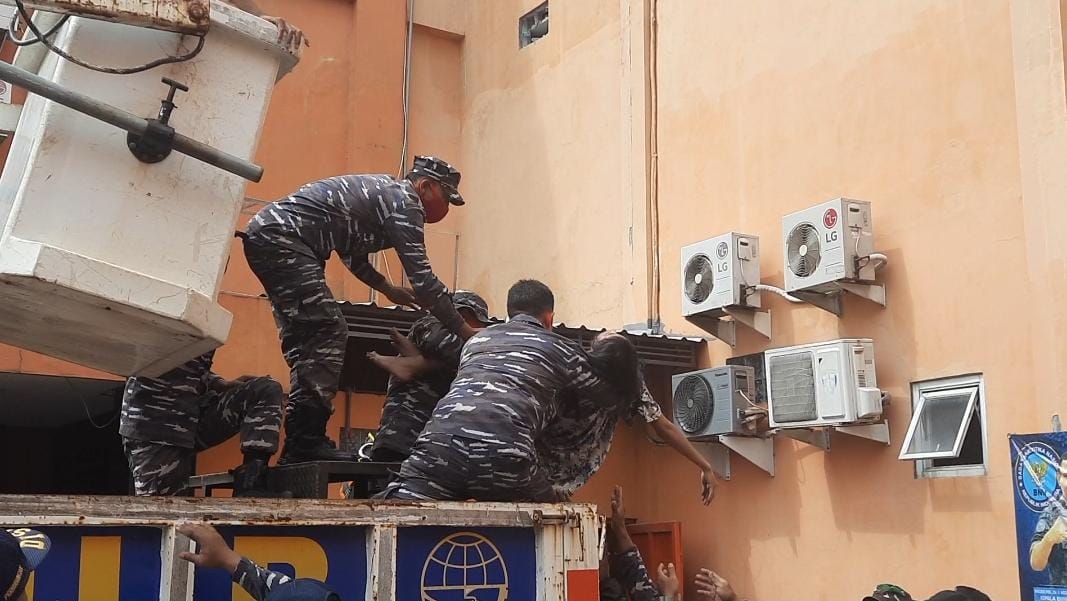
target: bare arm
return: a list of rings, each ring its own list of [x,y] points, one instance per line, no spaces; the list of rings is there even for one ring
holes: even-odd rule
[[[1046,569],[1053,548],[1058,544],[1067,541],[1067,520],[1060,515],[1044,533],[1036,536],[1034,541],[1031,546],[1030,559],[1031,568],[1035,571],[1041,571]]]
[[[283,44],[294,54],[299,54],[302,45],[310,48],[310,41],[299,28],[293,26],[283,19],[265,14],[255,0],[224,0],[239,9],[270,22],[278,28],[278,41]]]
[[[714,497],[716,480],[712,466],[708,461],[692,444],[681,430],[672,422],[661,414],[656,421],[646,425],[659,438],[681,455],[693,463],[701,470],[702,486],[702,499],[705,505],[709,504]]]

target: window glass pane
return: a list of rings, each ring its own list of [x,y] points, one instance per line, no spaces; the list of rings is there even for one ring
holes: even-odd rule
[[[916,421],[914,432],[906,450],[906,454],[952,453],[955,442],[966,421],[973,412],[973,399],[977,390],[974,387],[946,393],[932,393],[924,394],[925,401],[920,408],[921,413],[915,417]]]
[[[971,421],[958,457],[933,459],[931,463],[931,467],[984,466],[983,440],[980,414],[976,408],[975,414]]]

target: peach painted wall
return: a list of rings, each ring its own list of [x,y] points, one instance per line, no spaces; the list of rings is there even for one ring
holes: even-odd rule
[[[434,264],[445,278],[483,293],[499,316],[508,286],[519,277],[539,277],[556,289],[560,320],[612,328],[648,318],[651,168],[657,167],[662,294],[653,302],[671,332],[699,333],[679,314],[679,247],[728,230],[761,235],[763,281],[782,285],[780,216],[841,194],[873,202],[877,249],[888,255],[886,309],[850,298],[844,318],[766,298],[774,317],[773,342],[744,333],[736,350],[711,342],[702,365],[720,365],[729,355],[846,336],[874,337],[880,386],[890,394],[891,447],[836,435],[829,453],[786,439],[776,441],[776,476],[771,478],[735,456],[732,481],[723,484],[711,508],[698,505],[695,469],[668,450],[650,445],[639,432],[622,426],[609,460],[578,498],[604,503],[612,484],[625,485],[631,514],[645,521],[681,520],[689,570],[705,564],[723,572],[743,595],[759,599],[857,599],[881,581],[901,584],[919,598],[962,582],[978,586],[997,599],[1018,598],[1006,433],[1044,431],[1067,386],[1066,240],[1059,230],[1067,220],[1067,106],[1064,79],[1064,12],[1059,0],[844,2],[840,0],[730,2],[615,0],[553,1],[549,36],[520,51],[516,20],[540,0],[420,0],[412,76],[411,153],[438,153],[461,168],[467,205],[430,230]],[[305,0],[298,12],[281,0],[263,3],[306,28],[314,43],[302,63],[277,89],[259,153],[268,177],[248,195],[268,201],[313,178],[344,172],[395,171],[400,157],[404,4],[396,0]],[[989,476],[917,481],[912,464],[895,459],[911,413],[908,384],[919,379],[983,372],[987,390]],[[222,302],[236,314],[231,342],[218,353],[217,367],[222,374],[265,373],[287,380],[269,310],[237,249],[231,262]],[[74,374],[80,369],[11,350],[0,350],[0,369]],[[657,6],[656,109],[658,155],[650,156],[651,112],[648,21]],[[329,283],[338,297],[365,300],[366,289],[332,264]],[[353,426],[374,427],[382,399],[357,396]],[[224,469],[237,461],[236,443],[201,458],[201,470]],[[457,233],[459,273],[450,270]]]
[[[1018,597],[1007,433],[1045,431],[1067,381],[1064,291],[1064,76],[1061,2],[856,2],[733,2],[657,1],[656,70],[659,224],[662,283],[658,304],[667,330],[699,334],[680,314],[679,247],[732,229],[761,236],[763,281],[782,286],[781,216],[840,195],[872,201],[878,250],[888,255],[886,309],[849,298],[844,319],[764,295],[775,319],[772,343],[746,332],[735,349],[712,342],[702,364],[717,365],[733,354],[849,336],[874,337],[880,386],[890,393],[891,447],[836,435],[829,454],[784,438],[776,442],[777,475],[772,478],[734,456],[733,475],[709,510],[698,505],[693,467],[623,427],[612,457],[580,497],[604,503],[611,483],[626,484],[632,514],[646,521],[682,520],[688,566],[715,566],[752,598],[857,599],[879,582],[898,582],[920,597],[959,583],[975,584],[1000,600]],[[648,276],[640,249],[650,227],[629,181],[637,164],[629,153],[645,132],[639,74],[644,2],[553,2],[549,36],[520,51],[516,42],[517,21],[537,0],[472,1],[465,37],[463,159],[471,205],[461,230],[460,276],[500,302],[508,284],[522,276],[542,277],[556,289],[559,319],[605,327],[640,322],[648,315],[640,294]],[[910,382],[974,372],[984,373],[987,389],[989,476],[918,481],[911,463],[895,459],[911,415]],[[508,223],[522,223],[519,238]]]

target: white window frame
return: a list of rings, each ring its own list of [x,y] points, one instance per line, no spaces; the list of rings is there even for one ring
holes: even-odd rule
[[[916,478],[971,477],[987,476],[989,459],[988,436],[988,422],[985,384],[983,374],[976,373],[952,377],[913,382],[911,386],[912,416],[909,426],[909,434],[901,451],[907,448],[906,443],[910,442],[910,436],[916,424],[917,409],[922,402],[923,395],[933,393],[977,387],[977,398],[972,411],[976,411],[981,429],[982,457],[982,465],[948,466],[938,467],[934,465],[934,459],[914,459]],[[962,433],[964,441],[967,433],[966,429]]]

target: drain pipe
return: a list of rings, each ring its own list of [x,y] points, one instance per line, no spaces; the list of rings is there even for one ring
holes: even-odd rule
[[[658,27],[658,0],[650,0],[649,25],[650,29],[649,48],[650,130],[650,141],[649,200],[648,207],[650,238],[650,251],[652,267],[651,280],[649,288],[649,329],[658,334],[662,329],[660,304],[661,296],[661,271],[659,231],[658,172],[658,69],[657,61],[658,49],[657,31]]]

